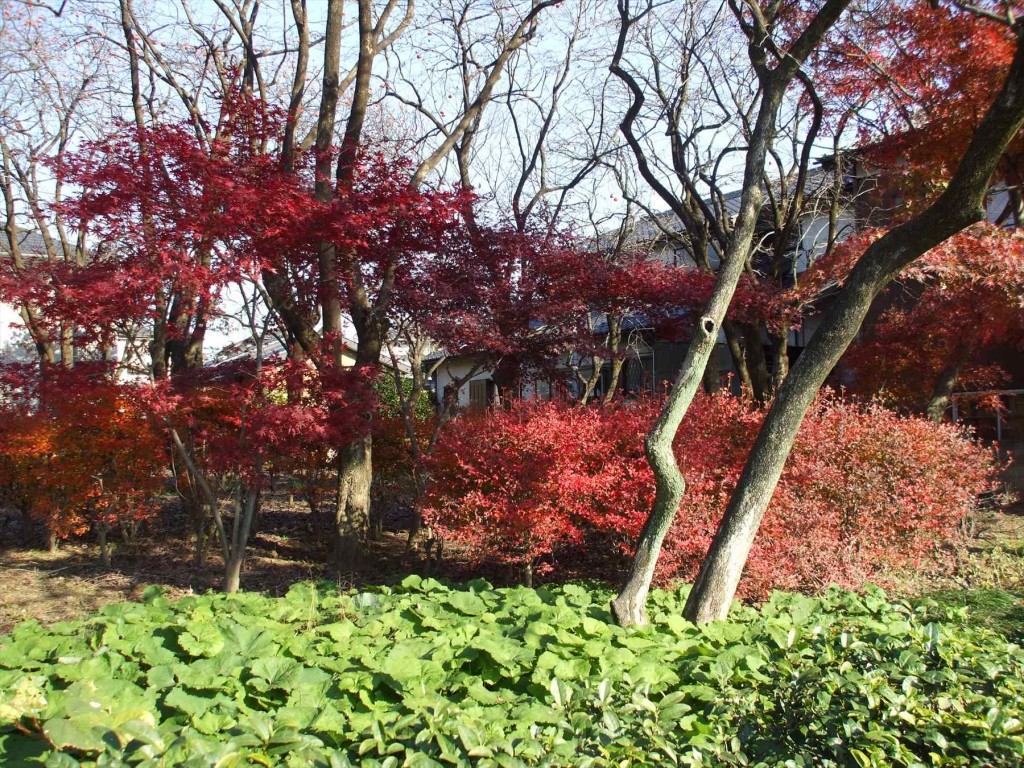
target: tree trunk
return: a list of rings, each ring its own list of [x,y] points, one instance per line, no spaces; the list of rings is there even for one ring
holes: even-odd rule
[[[609,385],[603,397],[603,404],[609,404],[613,401],[618,389],[624,365],[624,359],[620,356],[616,356],[611,361],[610,366]]]
[[[716,343],[716,349],[712,353],[704,370],[702,381],[704,391],[708,394],[716,394],[721,389],[721,382]]]
[[[111,567],[111,557],[108,539],[108,533],[109,527],[105,524],[101,524],[97,530],[101,567],[108,569]]]
[[[941,370],[926,410],[928,418],[935,423],[941,423],[947,410],[950,406],[952,394],[958,382],[959,376],[964,364],[963,358],[950,363]]]
[[[357,571],[363,563],[370,522],[370,490],[372,478],[372,436],[366,435],[356,440],[341,451],[339,460],[338,497],[336,517],[336,537],[334,557],[335,565],[341,573]]]
[[[646,623],[646,600],[664,539],[677,513],[685,491],[685,481],[676,463],[672,448],[672,442],[679,425],[703,378],[703,371],[717,341],[717,327],[712,317],[704,317],[689,347],[682,366],[668,398],[654,426],[645,440],[645,453],[655,475],[656,493],[654,504],[642,531],[624,584],[619,594],[611,603],[612,612],[618,624],[625,626]]]
[[[206,563],[205,559],[206,555],[206,530],[205,521],[201,521],[195,528],[195,544],[193,560],[196,570],[205,568]]]
[[[772,351],[771,391],[776,393],[788,375],[789,371],[788,342],[788,331],[783,331],[778,333],[771,333]]]
[[[225,554],[224,563],[225,572],[223,588],[225,593],[236,593],[240,587],[240,577],[247,549],[248,541],[258,513],[261,493],[259,489],[241,484],[235,495],[235,508],[228,545],[224,550]]]
[[[714,350],[718,333],[745,267],[762,202],[761,186],[767,154],[774,140],[778,113],[785,91],[801,65],[842,12],[850,0],[827,0],[774,70],[767,69],[765,51],[752,43],[749,54],[761,85],[762,93],[746,156],[740,205],[713,291],[670,393],[653,428],[645,440],[645,451],[655,477],[656,487],[655,501],[640,537],[627,580],[611,607],[617,621],[624,626],[646,622],[645,603],[663,541],[676,514],[685,489],[685,482],[673,455],[672,442],[700,384],[709,358]],[[623,22],[611,68],[612,74],[618,74],[627,28]],[[639,106],[636,97],[624,122],[628,126]],[[620,3],[620,15],[626,13]]]
[[[744,339],[744,355],[746,359],[752,387],[751,393],[756,402],[763,403],[768,399],[770,387],[768,371],[760,325],[756,324],[742,324],[742,328]]]
[[[243,553],[238,552],[232,554],[225,566],[225,575],[223,585],[223,591],[228,594],[236,593],[240,587],[240,577],[243,561]]]
[[[866,249],[778,393],[759,434],[684,608],[686,619],[699,623],[725,618],[753,540],[784,467],[800,425],[824,381],[859,331],[874,298],[899,272],[930,249],[985,216],[984,203],[993,172],[1008,143],[1024,127],[1024,41],[1018,29],[1017,49],[1005,84],[976,131],[953,178],[940,197],[924,211],[889,232]]]
[[[740,330],[733,321],[727,319],[722,322],[722,328],[732,360],[739,386],[741,392],[753,392],[753,385],[742,343]]]

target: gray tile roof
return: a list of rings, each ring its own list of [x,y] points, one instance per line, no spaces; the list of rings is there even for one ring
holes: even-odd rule
[[[24,256],[46,256],[47,252],[44,239],[38,230],[34,229],[28,230],[20,229],[17,236],[19,249]],[[9,241],[5,231],[0,230],[0,252],[4,255],[9,255],[11,251]]]
[[[668,234],[683,233],[683,226],[671,209],[656,214],[652,217],[645,216],[636,220],[628,241],[632,244],[646,243],[663,238]],[[832,169],[818,167],[809,171],[805,186],[805,196],[809,201],[822,196],[831,190],[834,178]],[[736,190],[723,194],[722,201],[726,213],[731,217],[738,215],[742,190]],[[618,233],[617,229],[602,234],[599,239],[600,246],[610,246]],[[775,194],[779,195],[781,191],[781,183],[776,182],[773,186]]]

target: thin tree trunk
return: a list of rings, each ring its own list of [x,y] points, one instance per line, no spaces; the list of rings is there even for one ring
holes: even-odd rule
[[[109,526],[105,524],[101,524],[97,529],[100,557],[100,563],[103,568],[108,569],[111,567],[111,556],[109,547],[108,536]]]
[[[751,376],[741,340],[741,332],[733,321],[727,319],[723,321],[722,328],[734,367],[741,392],[748,393],[753,391],[753,385]]]
[[[259,507],[260,492],[258,488],[244,486],[239,488],[236,495],[235,512],[225,565],[225,574],[223,588],[225,593],[236,593],[240,587],[240,578],[249,538]]]
[[[578,374],[582,380],[583,390],[578,401],[580,405],[587,405],[600,381],[601,372],[604,361],[600,358],[596,356],[591,356],[591,362],[592,368],[590,376],[584,379],[581,374]]]
[[[200,509],[192,515],[196,530],[196,550],[193,556],[193,561],[197,568],[206,568],[206,510],[202,503],[197,505]]]
[[[612,402],[618,389],[624,365],[624,359],[616,355],[611,362],[608,388],[603,397],[603,403],[608,404]]]
[[[760,325],[756,324],[743,324],[742,329],[745,343],[744,350],[752,386],[752,396],[756,402],[763,403],[768,399],[770,384]]]
[[[1017,49],[1005,84],[976,131],[955,174],[943,194],[923,212],[890,231],[865,250],[817,330],[780,389],[762,427],[683,611],[692,622],[701,623],[724,618],[734,595],[753,540],[780,477],[802,421],[825,380],[857,334],[875,297],[899,272],[930,249],[985,216],[984,202],[994,171],[1008,143],[1024,127],[1024,41],[1018,28]]]
[[[941,423],[951,402],[952,394],[956,387],[965,361],[962,357],[946,365],[940,372],[926,410],[928,418],[935,423]]]
[[[802,63],[839,16],[850,0],[827,0],[774,70],[768,70],[765,51],[752,43],[749,49],[751,61],[761,83],[762,93],[746,156],[740,206],[714,289],[671,391],[652,430],[645,439],[645,451],[655,477],[656,489],[654,504],[640,536],[628,576],[620,593],[611,603],[612,613],[621,626],[646,623],[646,598],[664,539],[678,511],[685,489],[685,482],[673,455],[672,442],[700,384],[730,303],[744,269],[753,239],[762,197],[761,185],[767,153],[775,135],[778,112],[786,89]],[[630,84],[620,67],[628,29],[625,19],[628,10],[620,5],[621,26],[617,46],[610,69]],[[633,82],[634,101],[624,121],[627,125],[635,117],[642,95],[638,96]],[[756,33],[768,35],[764,29]]]
[[[771,333],[772,350],[771,392],[778,391],[789,372],[788,341],[788,330],[777,333]]]

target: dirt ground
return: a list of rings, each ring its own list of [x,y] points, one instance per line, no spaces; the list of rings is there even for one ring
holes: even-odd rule
[[[195,567],[192,541],[180,538],[187,525],[175,503],[169,501],[160,515],[143,532],[138,547],[116,546],[109,570],[100,566],[96,544],[90,540],[62,543],[55,553],[25,546],[20,514],[0,508],[0,635],[7,633],[17,622],[31,619],[50,624],[82,616],[107,603],[138,598],[148,584],[163,584],[174,597],[219,588],[222,561],[211,543],[204,568]],[[373,543],[367,565],[361,572],[340,575],[328,569],[326,546],[319,544],[311,516],[305,507],[279,494],[266,500],[260,528],[274,533],[258,533],[252,541],[242,577],[243,589],[281,595],[296,581],[326,578],[338,581],[343,587],[385,583],[412,572],[425,573],[423,564],[406,555],[406,532],[392,530]],[[915,594],[952,589],[1001,588],[1024,594],[1024,504],[1008,510],[988,513],[978,518],[970,545],[957,552],[954,568],[908,575],[903,592]],[[482,569],[449,549],[437,575],[460,579],[482,576],[501,586],[518,577],[498,567]],[[565,578],[613,578],[620,564],[579,562],[570,569],[558,568]]]
[[[0,509],[0,635],[9,631],[14,624],[30,618],[49,624],[83,615],[106,603],[137,598],[149,584],[162,584],[175,596],[220,588],[222,563],[215,541],[210,542],[203,568],[195,565],[193,540],[180,537],[189,526],[174,501],[168,501],[161,513],[143,529],[136,548],[115,543],[110,569],[102,568],[96,543],[88,539],[61,543],[57,551],[50,554],[43,544],[27,547],[19,513]],[[262,528],[275,533],[258,533],[251,541],[242,579],[244,589],[280,594],[297,581],[331,577],[325,565],[326,553],[312,530],[311,516],[304,507],[280,495],[269,498],[261,515]],[[382,577],[380,571],[404,553],[406,536],[389,532],[375,547],[368,570],[340,581],[361,582]],[[32,531],[39,542],[41,531]]]
[[[20,514],[13,510],[0,508],[0,636],[18,623],[32,618],[46,625],[82,616],[108,603],[136,599],[149,584],[163,585],[173,597],[221,588],[222,562],[216,542],[211,539],[203,568],[195,565],[193,538],[181,535],[190,528],[176,501],[168,499],[159,515],[147,523],[135,548],[115,542],[110,569],[101,566],[97,543],[89,538],[61,543],[56,553],[47,552],[41,527],[32,531],[35,545],[27,545]],[[459,552],[448,547],[441,565],[428,570],[418,553],[408,554],[406,530],[385,531],[378,540],[371,542],[369,556],[359,572],[339,574],[328,566],[328,549],[319,536],[307,507],[282,492],[264,498],[257,534],[251,539],[242,575],[242,589],[276,595],[283,594],[295,582],[328,578],[344,588],[395,581],[412,572],[461,580],[482,576],[501,586],[519,578],[501,566],[481,567]],[[596,572],[594,564],[575,563],[563,578],[593,578]]]

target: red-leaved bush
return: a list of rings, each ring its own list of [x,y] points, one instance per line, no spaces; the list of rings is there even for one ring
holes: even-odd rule
[[[161,490],[166,459],[162,437],[149,420],[139,386],[113,381],[102,364],[82,364],[71,370],[54,365],[41,372],[38,366],[16,365],[0,366],[0,498],[21,509],[25,516],[43,521],[54,540],[84,533],[91,528],[104,531],[118,526],[127,531],[154,513],[154,497]]]
[[[826,393],[808,415],[749,558],[740,591],[745,596],[763,596],[770,588],[812,590],[831,583],[854,588],[868,581],[883,582],[891,569],[916,565],[935,552],[936,545],[955,536],[960,521],[971,512],[979,495],[994,488],[996,466],[990,454],[957,428],[897,414],[878,405],[862,406]],[[612,544],[628,552],[639,533],[653,498],[653,477],[643,455],[643,437],[658,410],[656,401],[577,409],[560,403],[520,403],[507,410],[464,416],[453,423],[427,465],[431,476],[424,503],[424,519],[445,537],[483,558],[524,565],[536,563],[571,544],[589,563],[602,553],[582,550]],[[764,414],[728,394],[697,397],[675,440],[676,455],[688,484],[681,511],[667,538],[659,566],[659,580],[692,579],[705,554]]]

